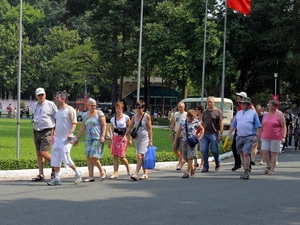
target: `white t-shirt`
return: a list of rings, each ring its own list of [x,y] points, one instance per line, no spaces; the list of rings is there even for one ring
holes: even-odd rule
[[[68,105],[66,108],[62,109],[58,109],[58,110],[55,116],[56,122],[56,126],[55,130],[56,134],[56,138],[65,139],[67,138],[71,131],[73,122],[74,123],[77,123],[76,112],[74,108]]]
[[[121,128],[126,128],[126,124],[129,118],[129,116],[125,114],[124,113],[121,119],[120,117],[120,119],[116,121],[116,124],[115,124],[115,120],[116,116],[112,117],[110,121],[114,128],[118,127]],[[117,124],[117,127],[116,125]]]
[[[174,130],[176,133],[178,129],[179,129],[181,121],[186,119],[187,112],[183,112],[181,115],[180,112],[176,112],[174,115],[175,125]]]

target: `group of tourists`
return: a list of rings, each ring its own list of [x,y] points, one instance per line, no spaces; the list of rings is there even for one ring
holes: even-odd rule
[[[278,110],[278,102],[274,100],[268,101],[268,111],[265,113],[260,105],[254,107],[250,99],[245,92],[237,93],[237,101],[238,105],[236,115],[232,119],[232,123],[228,132],[228,136],[232,139],[232,149],[235,161],[232,171],[235,171],[243,166],[244,171],[240,178],[245,180],[249,179],[251,170],[251,165],[255,165],[255,158],[258,150],[260,150],[260,164],[262,165],[264,159],[266,163],[266,167],[264,171],[265,175],[275,175],[275,167],[278,162],[278,154],[281,150],[281,145],[285,143],[287,136],[287,128],[284,114]],[[169,137],[174,136],[173,151],[178,158],[177,170],[181,170],[184,164],[187,163],[187,169],[181,178],[188,178],[195,175],[195,168],[199,165],[197,161],[197,148],[201,153],[201,172],[205,173],[209,171],[208,156],[209,149],[211,150],[215,163],[215,171],[220,170],[220,164],[218,147],[218,143],[222,140],[223,134],[223,121],[222,112],[214,105],[214,97],[207,97],[207,109],[204,110],[202,105],[197,106],[194,110],[185,111],[185,105],[181,101],[178,105],[178,112],[176,112],[170,126]],[[198,139],[197,145],[192,144],[192,138]],[[235,132],[233,137],[230,136]]]
[[[35,96],[37,100],[33,105],[33,115],[34,141],[36,149],[37,162],[39,170],[39,174],[31,180],[35,182],[45,180],[44,169],[44,164],[45,160],[49,162],[52,168],[51,179],[47,184],[50,186],[61,185],[60,172],[61,163],[73,169],[76,177],[74,183],[77,184],[81,182],[91,182],[95,181],[94,172],[94,167],[98,168],[100,176],[100,182],[106,179],[106,171],[101,164],[100,159],[103,155],[104,143],[106,139],[110,139],[108,146],[114,158],[113,159],[114,172],[110,179],[117,179],[118,175],[119,159],[125,166],[127,170],[127,175],[133,180],[141,180],[148,179],[148,172],[143,166],[144,159],[148,146],[152,146],[152,133],[151,116],[145,112],[145,102],[142,100],[136,104],[137,113],[131,119],[125,114],[123,114],[124,105],[122,101],[115,103],[116,115],[111,120],[111,126],[107,126],[105,117],[102,111],[97,110],[96,99],[89,98],[87,102],[88,111],[83,114],[83,119],[77,135],[74,134],[77,124],[76,112],[74,108],[66,103],[68,95],[65,91],[56,92],[55,103],[46,99],[46,94],[44,88],[37,88],[35,92]],[[70,154],[72,146],[76,146],[85,132],[84,144],[84,148],[87,160],[88,176],[86,179],[82,179],[83,174],[76,166],[72,159]],[[135,139],[135,146],[137,157],[136,171],[131,174],[126,155],[127,146],[132,143],[131,130],[135,127],[136,136]],[[143,175],[138,178],[141,167],[143,170]],[[107,133],[111,133],[109,138]]]
[[[204,110],[203,105],[198,105],[195,109],[191,109],[186,112],[185,109],[185,105],[182,101],[178,105],[178,112],[175,113],[170,125],[169,137],[174,138],[173,151],[178,158],[178,162],[176,170],[181,170],[184,164],[187,162],[187,169],[181,178],[188,178],[195,175],[195,170],[199,165],[197,161],[197,150],[200,151],[202,156],[201,161],[202,173],[209,172],[209,166],[208,158],[209,154],[209,149],[211,150],[215,161],[215,171],[220,170],[220,163],[218,147],[218,143],[222,140],[223,130],[224,129],[222,111],[215,106],[214,97],[211,96],[207,98],[207,109]]]
[[[106,179],[106,171],[101,164],[100,159],[103,154],[105,140],[109,139],[108,146],[113,157],[113,173],[108,179],[119,179],[119,159],[125,167],[128,177],[135,181],[148,179],[148,172],[143,165],[144,160],[148,147],[152,145],[152,127],[150,114],[145,112],[146,106],[143,100],[138,101],[135,106],[136,112],[132,118],[123,113],[125,103],[118,101],[115,105],[116,115],[110,119],[111,125],[107,126],[105,117],[102,111],[97,110],[96,100],[89,98],[87,102],[88,111],[83,114],[81,126],[76,136],[74,133],[77,125],[76,113],[75,109],[67,104],[67,98],[68,94],[64,91],[57,92],[55,98],[56,104],[46,99],[46,94],[44,88],[37,88],[35,94],[37,102],[33,104],[33,118],[34,138],[39,174],[31,181],[44,181],[45,177],[43,172],[45,160],[52,164],[51,181],[46,184],[52,186],[61,184],[60,175],[61,163],[73,169],[76,177],[74,183],[95,182],[94,167],[98,168],[101,182]],[[285,143],[287,135],[287,128],[284,114],[277,109],[279,102],[272,100],[268,102],[268,113],[262,113],[262,107],[258,105],[255,109],[245,92],[237,93],[238,110],[232,121],[228,134],[230,138],[234,131],[232,146],[235,162],[232,172],[243,167],[244,173],[239,177],[245,180],[249,179],[251,165],[255,164],[255,156],[259,149],[261,157],[260,161],[261,165],[264,159],[267,166],[263,173],[270,175],[274,175],[278,155],[281,143]],[[210,149],[214,158],[215,166],[214,170],[219,171],[221,166],[219,156],[218,144],[222,141],[224,128],[222,111],[215,106],[214,96],[209,96],[207,100],[207,106],[206,110],[200,103],[196,108],[185,111],[185,105],[182,101],[178,105],[178,111],[173,114],[169,127],[169,138],[173,138],[173,151],[178,158],[177,170],[182,170],[184,163],[188,165],[181,178],[188,178],[195,175],[196,167],[200,167],[202,173],[206,173],[210,170],[208,159]],[[81,171],[75,166],[70,154],[72,146],[77,146],[85,132],[84,147],[87,160],[88,177],[83,180]],[[134,137],[137,160],[135,172],[131,173],[126,154],[127,147],[131,144]],[[202,153],[200,166],[197,159],[198,152]],[[144,174],[138,176],[142,168]]]

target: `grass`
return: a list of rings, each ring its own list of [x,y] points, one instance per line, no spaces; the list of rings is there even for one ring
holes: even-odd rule
[[[36,153],[33,138],[33,129],[31,119],[22,119],[20,123],[20,140],[19,159],[16,158],[17,124],[16,119],[0,118],[1,127],[0,132],[1,139],[0,144],[0,170],[25,169],[36,168]],[[153,128],[153,143],[157,148],[157,161],[163,162],[164,161],[175,161],[177,160],[172,151],[172,140],[168,138],[169,129]],[[80,141],[78,146],[72,148],[71,155],[77,166],[86,166],[86,159],[83,144],[83,137]],[[102,156],[101,161],[102,165],[112,165],[112,157],[110,151],[105,143],[103,158]],[[128,147],[126,156],[130,164],[131,163],[136,163],[136,157],[134,148],[134,144]],[[159,118],[159,124],[168,124],[167,118]],[[81,124],[79,123],[74,134],[77,134]],[[219,149],[222,148],[222,144],[220,144]],[[50,165],[46,165],[48,168]],[[222,153],[221,149],[220,153]]]
[[[0,154],[2,159],[12,159],[16,158],[16,152],[17,130],[17,125],[15,119],[0,118],[1,127],[0,134],[1,138],[0,147]],[[33,141],[33,129],[31,120],[26,119],[22,119],[20,126],[20,158],[29,159],[35,158],[35,147]],[[156,128],[153,128],[153,135],[154,145],[158,147],[158,152],[171,152],[172,146],[172,140],[168,138],[168,130]],[[72,148],[72,158],[85,158],[83,146],[83,137],[80,141],[78,146]],[[105,145],[104,155],[110,155],[110,151],[107,147],[107,145]],[[134,155],[134,144],[127,149],[128,153],[132,152]],[[76,129],[75,134],[76,134],[80,127],[81,123],[79,123]]]
[[[36,160],[36,153],[34,144],[33,139],[33,129],[32,125],[31,120],[27,119],[22,119],[20,125],[20,139],[19,159],[16,159],[17,127],[17,123],[16,119],[0,118],[1,127],[0,134],[1,138],[0,145],[0,152],[2,164],[6,160],[23,160],[31,162]],[[153,128],[153,144],[158,147],[157,152],[163,154],[163,155],[171,153],[172,145],[172,140],[168,138],[168,129]],[[78,146],[72,148],[71,155],[76,164],[80,164],[85,163],[85,156],[83,144],[83,137],[80,141]],[[112,157],[106,143],[104,150],[104,153],[102,159],[104,165],[112,165]],[[129,146],[127,150],[127,156],[128,160],[135,161],[135,155],[134,144]],[[79,123],[76,129],[75,134],[76,134],[80,127],[81,123]],[[170,155],[172,160],[174,155]],[[2,166],[1,164],[0,169],[4,169]],[[81,163],[77,163],[77,161],[81,161]]]

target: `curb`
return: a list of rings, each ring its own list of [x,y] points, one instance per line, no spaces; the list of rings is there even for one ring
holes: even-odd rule
[[[15,180],[28,178],[30,179],[34,177],[38,174],[38,169],[29,169],[25,170],[6,170],[0,171],[0,180]],[[155,165],[155,169],[159,169],[164,168],[173,167],[175,168],[178,162],[176,161],[172,161],[174,162],[157,162]],[[60,176],[65,177],[70,177],[74,176],[74,172],[72,169],[68,168],[61,168],[60,175]],[[232,151],[219,155],[220,160],[223,160],[232,157]],[[85,176],[89,173],[87,167],[78,167],[78,169],[82,172],[83,176]],[[103,166],[106,170],[107,173],[113,173],[113,166]],[[44,171],[45,174],[50,175],[51,173],[51,168],[45,168]],[[121,167],[118,172],[125,172],[125,168]],[[209,157],[209,162],[210,162],[214,161],[214,157]],[[135,164],[130,164],[131,169],[135,168]],[[97,174],[98,172],[95,168],[94,172]]]

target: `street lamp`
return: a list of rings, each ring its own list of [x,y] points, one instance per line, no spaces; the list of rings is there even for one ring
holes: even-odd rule
[[[275,93],[274,93],[276,97],[277,93],[277,83],[278,73],[274,73],[275,85]]]
[[[137,103],[140,99],[140,85],[141,69],[141,61],[142,45],[142,38],[143,22],[143,0],[141,0],[141,5],[140,22],[140,30],[139,41],[139,45],[138,62],[138,71],[137,88]],[[145,94],[144,95],[145,97]]]

